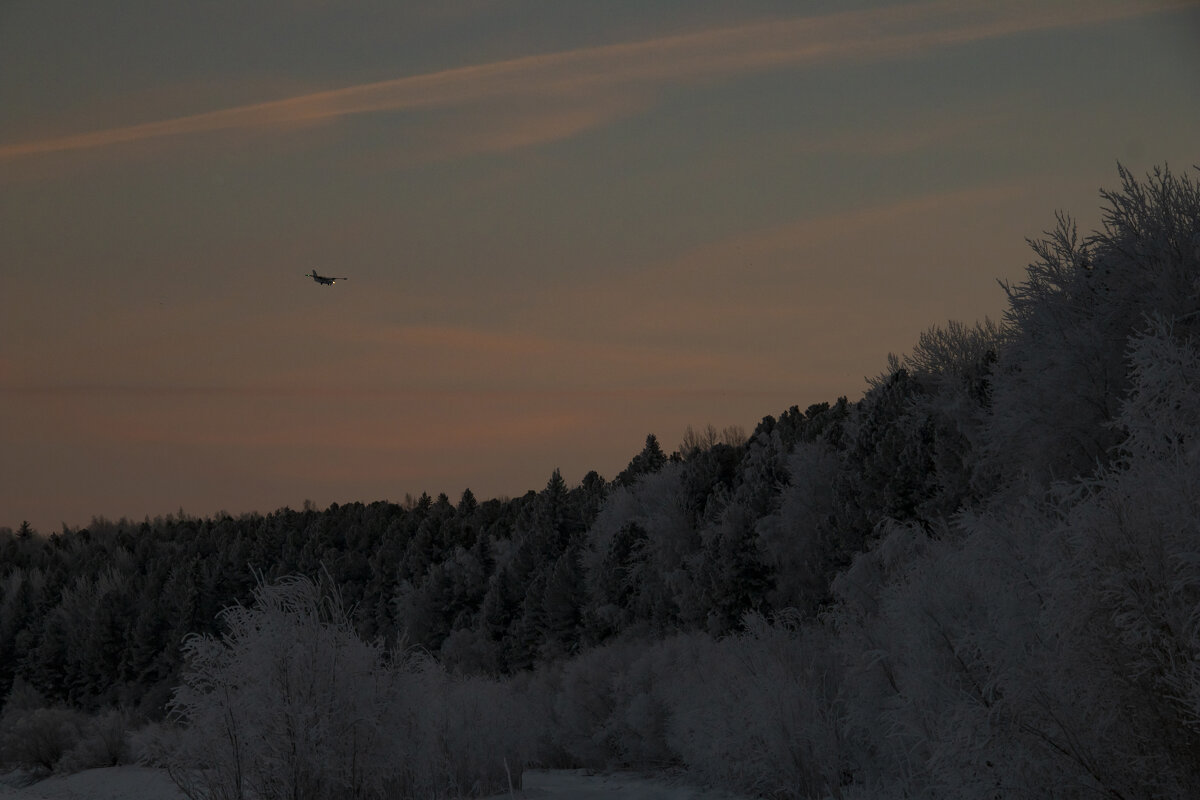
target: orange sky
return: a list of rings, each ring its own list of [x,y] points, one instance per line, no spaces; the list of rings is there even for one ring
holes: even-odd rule
[[[0,7],[0,252],[4,252],[0,350],[0,527],[28,520],[44,533],[103,517],[267,511],[286,505],[402,499],[406,493],[512,495],[542,486],[556,467],[572,482],[593,468],[613,478],[653,432],[672,448],[688,425],[745,426],[792,406],[859,395],[891,351],[904,352],[929,325],[1002,314],[1000,278],[1019,279],[1029,256],[1024,240],[1051,226],[1060,208],[1096,227],[1100,187],[1115,185],[1117,160],[1139,173],[1164,162],[1181,171],[1200,161],[1200,5],[1193,2],[1120,2],[714,3],[477,2],[454,7],[366,0],[334,4],[293,0],[198,5],[135,2],[121,15],[102,14],[88,3],[53,1]],[[324,288],[302,276],[312,269],[350,279]]]

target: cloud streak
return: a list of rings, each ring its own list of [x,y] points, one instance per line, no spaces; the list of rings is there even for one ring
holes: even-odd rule
[[[628,104],[613,104],[612,97],[621,93],[646,94],[668,87],[805,65],[846,60],[879,61],[907,57],[942,48],[1030,32],[1102,23],[1185,7],[1188,0],[1162,0],[1158,2],[968,3],[937,0],[920,4],[790,19],[776,19],[639,41],[542,54],[364,84],[133,125],[0,145],[0,161],[71,151],[88,150],[168,137],[243,130],[290,130],[364,114],[466,107],[531,98],[578,104],[591,97],[602,97],[602,106],[590,112],[577,105],[570,118],[559,117],[555,125],[477,144],[485,151],[516,148],[569,137],[628,113]]]

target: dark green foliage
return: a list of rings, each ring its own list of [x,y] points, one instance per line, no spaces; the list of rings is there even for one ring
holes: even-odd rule
[[[841,397],[832,406],[827,402],[812,404],[803,413],[798,406],[793,406],[777,418],[766,416],[756,429],[751,439],[757,439],[760,434],[774,434],[778,436],[784,448],[790,451],[796,443],[805,442],[826,441],[835,446],[840,446],[844,439],[844,425],[850,413],[851,406],[846,397]]]
[[[749,508],[734,506],[728,510],[719,524],[710,529],[704,549],[700,575],[708,630],[715,635],[723,635],[737,628],[746,613],[764,610],[767,597],[773,585],[773,576],[760,551],[755,526],[756,519]]]
[[[835,487],[841,512],[837,525],[849,551],[855,552],[869,536],[879,522],[885,519],[916,520],[918,507],[933,491],[933,430],[931,421],[925,418],[913,419],[910,409],[926,389],[904,369],[899,368],[865,396],[856,409],[857,428],[852,444],[845,453],[845,466]]]
[[[595,590],[591,627],[596,638],[604,639],[632,626],[639,617],[638,600],[644,588],[646,557],[647,533],[639,523],[630,521],[616,531],[600,561],[593,579]]]
[[[619,486],[629,486],[645,475],[658,472],[667,462],[667,457],[654,434],[648,434],[644,448],[615,479],[614,483]]]
[[[547,577],[541,600],[540,656],[544,659],[554,659],[577,652],[580,648],[580,637],[582,628],[583,608],[586,601],[585,586],[577,548],[568,548],[554,563]]]
[[[335,582],[362,637],[425,647],[436,654],[453,632],[471,632],[472,659],[497,671],[530,665],[544,653],[569,653],[580,645],[585,594],[579,555],[587,530],[604,502],[608,484],[594,471],[572,489],[556,470],[544,490],[513,500],[478,501],[468,489],[455,506],[444,496],[423,496],[405,505],[386,503],[334,505],[322,512],[315,509],[199,519],[182,514],[137,523],[96,519],[87,529],[66,529],[50,537],[0,528],[0,699],[16,677],[24,677],[51,702],[65,702],[88,710],[121,702],[156,717],[179,675],[181,642],[191,633],[215,633],[220,609],[249,599],[256,582],[297,574]]]

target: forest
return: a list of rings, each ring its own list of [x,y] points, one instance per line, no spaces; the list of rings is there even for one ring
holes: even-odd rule
[[[39,774],[135,760],[166,767],[190,798],[466,797],[508,790],[531,765],[675,770],[691,780],[765,798],[1143,798],[1200,796],[1200,182],[1162,167],[1141,178],[1119,166],[1120,188],[1101,192],[1102,226],[1085,236],[1065,213],[1032,246],[1024,280],[1001,285],[1008,302],[1002,319],[931,326],[904,355],[890,355],[861,395],[765,416],[753,431],[699,429],[668,453],[653,434],[618,476],[590,473],[574,486],[553,469],[544,487],[514,498],[478,499],[471,493],[250,514],[106,521],[55,532],[0,528],[0,762]]]

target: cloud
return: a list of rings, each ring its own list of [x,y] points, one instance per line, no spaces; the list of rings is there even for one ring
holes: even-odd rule
[[[613,119],[611,97],[628,92],[643,94],[667,87],[805,65],[845,60],[880,61],[912,56],[940,48],[1035,31],[1100,23],[1187,6],[1187,0],[1144,2],[983,3],[939,1],[809,17],[767,20],[646,40],[530,56],[347,87],[128,126],[0,145],[0,161],[67,151],[86,150],[161,138],[236,130],[289,130],[362,114],[466,107],[531,98],[575,102],[574,116],[558,118],[556,126],[526,129],[525,134],[479,143],[495,149],[519,147],[577,133]],[[610,113],[584,109],[583,100],[599,96]]]
[[[617,95],[543,103],[487,103],[441,115],[405,140],[403,147],[392,148],[384,156],[371,152],[362,158],[371,169],[411,166],[442,162],[475,155],[507,152],[569,139],[629,117],[645,109],[649,104],[646,98],[630,93],[625,95]]]

